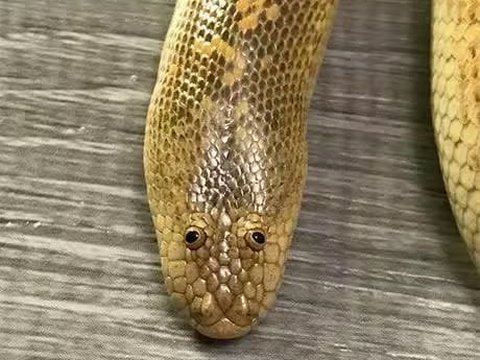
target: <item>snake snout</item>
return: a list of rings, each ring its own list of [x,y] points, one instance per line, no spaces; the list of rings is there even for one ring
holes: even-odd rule
[[[257,321],[256,315],[251,314],[247,300],[243,294],[236,297],[233,297],[229,288],[225,286],[220,286],[214,295],[207,293],[203,298],[202,305],[198,310],[192,314],[197,322],[196,329],[204,335],[212,338],[223,339],[231,339],[243,336],[250,331],[252,327]]]
[[[250,300],[245,296],[243,288],[240,283],[236,283],[236,276],[230,274],[226,266],[220,266],[217,273],[212,273],[211,277],[218,277],[220,281],[216,288],[209,287],[210,289],[201,297],[196,297],[190,307],[190,314],[194,320],[195,328],[201,333],[209,337],[216,338],[235,338],[246,334],[257,321],[258,313],[258,307]]]
[[[247,334],[251,330],[251,326],[242,327],[235,324],[229,319],[224,317],[220,320],[214,324],[209,326],[200,325],[196,327],[197,331],[206,336],[211,338],[218,339],[233,339],[241,337]]]
[[[199,307],[194,303],[191,309],[191,315],[194,320],[194,327],[202,334],[210,338],[223,339],[231,339],[243,336],[250,331],[252,327],[256,322],[256,317],[252,317],[249,313],[248,305],[243,296],[237,297],[229,307],[226,307],[226,304],[222,302],[219,291],[215,296],[209,293],[204,296]]]

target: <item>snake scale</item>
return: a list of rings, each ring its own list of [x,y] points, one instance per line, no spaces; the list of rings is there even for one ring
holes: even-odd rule
[[[281,283],[301,204],[307,169],[306,121],[311,98],[335,17],[338,0],[177,0],[162,52],[155,86],[148,111],[144,147],[144,164],[148,199],[159,246],[164,282],[176,308],[187,317],[194,328],[208,337],[224,339],[241,337],[249,332],[265,315],[275,302]],[[478,138],[480,91],[478,50],[479,38],[480,0],[433,0],[432,93],[435,133],[445,182],[458,225],[474,259],[480,263],[480,142]]]

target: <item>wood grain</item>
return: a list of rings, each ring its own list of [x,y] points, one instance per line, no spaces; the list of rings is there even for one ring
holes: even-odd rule
[[[146,109],[155,78],[159,52],[173,10],[174,0],[0,0],[0,359],[298,359],[480,359],[480,280],[458,235],[445,195],[434,147],[429,108],[429,1],[409,0],[343,0],[314,99],[309,123],[310,169],[302,213],[284,283],[276,306],[259,329],[239,341],[220,343],[199,338],[173,313],[161,281],[159,258],[147,206],[142,171],[142,146]]]

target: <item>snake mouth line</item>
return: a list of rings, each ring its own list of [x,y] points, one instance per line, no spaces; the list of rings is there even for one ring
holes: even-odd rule
[[[218,307],[214,307],[217,312],[216,321],[212,322],[208,315],[213,313],[195,314],[190,314],[190,322],[193,328],[202,334],[208,337],[218,339],[234,339],[245,335],[256,325],[259,320],[259,314],[249,317],[249,320],[243,319],[240,325],[235,319],[235,315],[233,319],[228,312],[223,311]]]
[[[251,331],[253,325],[245,326],[239,326],[233,323],[232,321],[225,317],[224,317],[212,325],[207,326],[199,324],[195,325],[194,327],[199,333],[210,338],[221,339],[233,339],[241,337],[245,335]]]

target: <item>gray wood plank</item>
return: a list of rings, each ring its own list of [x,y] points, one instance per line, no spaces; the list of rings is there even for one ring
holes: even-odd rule
[[[343,0],[312,105],[309,124],[310,168],[304,204],[285,280],[276,306],[259,329],[239,341],[222,343],[198,338],[173,312],[161,282],[160,265],[146,201],[142,171],[142,146],[146,109],[155,78],[159,52],[173,10],[174,0],[69,0],[0,0],[0,359],[6,359],[286,359],[480,359],[480,281],[460,239],[446,199],[436,157],[429,110],[429,2],[412,0]]]

